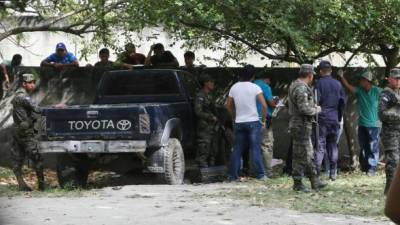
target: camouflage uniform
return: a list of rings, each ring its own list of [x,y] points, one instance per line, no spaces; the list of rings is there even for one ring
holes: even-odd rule
[[[213,137],[214,133],[214,128],[216,124],[216,117],[214,113],[214,104],[211,99],[209,95],[202,90],[196,95],[194,107],[197,118],[197,160],[201,168],[202,167],[206,167],[209,165],[215,165],[216,151],[212,145],[211,141]]]
[[[399,160],[400,146],[400,94],[399,90],[396,91],[388,87],[386,87],[381,93],[379,99],[379,104],[378,108],[379,116],[382,122],[382,127],[381,140],[384,147],[385,158],[386,166],[385,164],[386,179],[385,194],[389,188],[394,175]]]
[[[293,168],[292,175],[294,182],[294,189],[297,190],[304,191],[305,188],[301,181],[304,174],[310,179],[313,189],[318,189],[323,187],[327,184],[322,184],[317,177],[317,173],[314,161],[314,152],[311,139],[313,118],[317,114],[317,109],[312,90],[309,86],[301,80],[297,79],[291,84],[289,90],[289,113],[290,117],[289,126],[289,130],[293,140],[293,153],[292,166]],[[306,64],[301,66],[301,70],[309,71],[313,72],[313,69],[311,65]]]
[[[20,88],[16,91],[16,95],[12,101],[13,108],[12,112],[14,123],[12,127],[13,145],[11,152],[13,164],[13,170],[17,178],[20,189],[25,190],[30,189],[23,180],[21,167],[22,168],[25,157],[28,157],[34,164],[39,184],[39,189],[44,189],[44,183],[42,157],[39,153],[37,139],[35,136],[34,125],[35,117],[40,113],[40,109],[32,100],[24,88]]]
[[[265,169],[267,173],[268,176],[272,176],[272,172],[273,170],[272,166],[273,152],[273,147],[274,139],[272,129],[272,127],[266,127],[262,129],[262,135],[261,146],[264,162]]]

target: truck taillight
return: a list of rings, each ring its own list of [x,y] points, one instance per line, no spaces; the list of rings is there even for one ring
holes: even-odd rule
[[[150,134],[150,119],[148,114],[139,114],[139,132],[142,134]]]

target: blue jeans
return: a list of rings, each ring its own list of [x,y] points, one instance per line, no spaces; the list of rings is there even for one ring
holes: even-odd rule
[[[240,174],[241,167],[241,163],[242,153],[248,145],[250,149],[251,168],[258,179],[263,178],[265,174],[262,155],[261,152],[261,124],[258,120],[254,122],[235,123],[234,128],[234,132],[235,138],[233,150],[230,156],[229,170],[228,173],[230,181],[234,181],[238,179]]]
[[[360,149],[360,157],[359,155],[360,164],[362,172],[376,171],[377,170],[377,166],[379,159],[379,138],[380,128],[378,127],[367,127],[359,126],[358,130],[358,134]]]

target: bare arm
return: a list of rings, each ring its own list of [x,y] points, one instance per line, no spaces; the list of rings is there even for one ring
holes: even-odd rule
[[[399,202],[400,196],[400,166],[397,166],[397,170],[394,179],[391,184],[391,186],[388,192],[385,208],[385,215],[391,219],[391,220],[397,224],[400,224],[400,200]]]
[[[257,98],[262,107],[262,119],[263,125],[267,116],[267,104],[262,93],[261,93],[257,95]]]
[[[45,60],[43,60],[40,65],[42,67],[56,67],[54,65],[56,64],[49,62],[48,62]]]
[[[73,62],[68,64],[54,63],[46,62],[48,61],[44,60],[41,63],[41,67],[52,67],[62,69],[62,68],[79,67],[79,65],[78,61],[73,61]]]
[[[225,106],[231,116],[232,120],[235,121],[235,116],[236,118],[234,106],[234,101],[232,97],[228,97],[225,103]]]
[[[133,67],[133,65],[132,64],[122,63],[122,67],[128,69],[132,69]]]
[[[174,58],[173,62],[163,63],[157,64],[160,66],[166,66],[179,67],[179,64],[176,58]]]
[[[9,77],[7,71],[6,65],[4,64],[0,64],[0,65],[2,68],[4,76],[4,78],[7,83],[8,85],[9,83]]]
[[[349,92],[354,93],[355,91],[355,87],[350,84],[344,76],[344,74],[343,70],[339,70],[338,73],[338,74],[342,82],[345,87]]]
[[[268,106],[272,108],[276,108],[277,105],[275,100],[270,100],[272,101],[267,101],[267,106]]]
[[[65,67],[63,68],[68,67],[79,67],[79,64],[77,60],[76,60],[71,63],[67,64],[62,64],[62,67]]]

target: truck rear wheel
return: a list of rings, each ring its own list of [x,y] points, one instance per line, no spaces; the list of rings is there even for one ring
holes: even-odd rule
[[[175,185],[182,184],[184,179],[185,167],[185,163],[183,150],[179,140],[175,138],[170,138],[167,146],[163,147],[159,150],[164,151],[164,173],[159,174],[160,178],[166,183],[171,185]]]
[[[85,155],[62,154],[57,156],[57,174],[58,182],[61,188],[69,188],[67,187],[76,188],[86,188],[88,175],[89,173],[87,162],[87,156]]]

